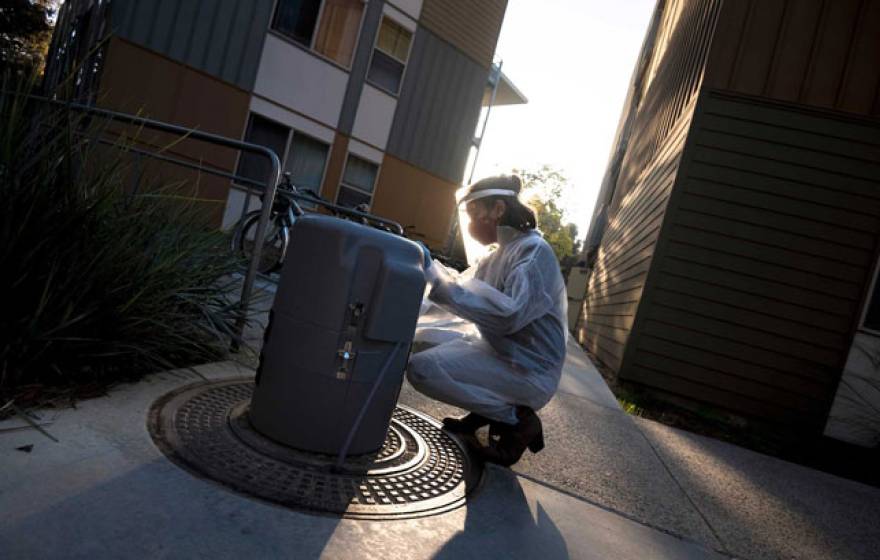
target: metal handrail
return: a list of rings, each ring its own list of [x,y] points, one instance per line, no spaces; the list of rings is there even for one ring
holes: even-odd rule
[[[136,153],[171,163],[197,169],[208,173],[230,178],[262,187],[262,208],[255,235],[257,240],[264,239],[281,174],[281,166],[280,159],[274,151],[267,147],[156,120],[76,103],[57,100],[35,95],[26,95],[30,99],[108,119],[155,130],[177,134],[183,137],[221,146],[254,153],[268,158],[271,168],[265,182],[261,183],[245,178],[241,178],[222,171],[138,149],[132,148]],[[254,245],[243,282],[240,300],[241,314],[236,323],[236,332],[238,339],[242,337],[263,244],[259,242]],[[238,347],[238,340],[234,340],[232,346],[235,351]],[[248,188],[248,200],[251,193]]]

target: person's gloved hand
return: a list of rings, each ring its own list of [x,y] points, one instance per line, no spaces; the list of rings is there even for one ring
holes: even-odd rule
[[[438,265],[434,265],[429,248],[421,241],[416,241],[422,250],[423,254],[423,264],[425,279],[429,284],[433,284],[437,281],[438,275]]]
[[[425,270],[431,268],[433,260],[429,249],[423,242],[419,241],[414,241],[419,245],[422,250],[423,254],[423,261]]]

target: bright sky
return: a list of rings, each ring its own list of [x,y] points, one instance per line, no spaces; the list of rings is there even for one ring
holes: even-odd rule
[[[506,172],[513,168],[537,169],[545,163],[562,170],[569,179],[569,191],[562,201],[567,220],[578,224],[581,238],[585,235],[604,172],[633,68],[654,7],[655,0],[509,0],[495,56],[503,60],[503,71],[529,101],[526,105],[500,106],[492,109],[473,179]]]

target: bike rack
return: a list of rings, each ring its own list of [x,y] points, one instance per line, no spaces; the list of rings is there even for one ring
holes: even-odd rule
[[[235,180],[247,184],[246,205],[250,202],[253,186],[262,187],[261,201],[262,207],[256,233],[257,240],[263,240],[267,228],[280,177],[281,167],[280,159],[274,151],[267,147],[156,120],[71,102],[61,101],[34,95],[26,95],[29,99],[99,117],[145,128],[178,135],[183,139],[192,139],[215,145],[249,152],[266,157],[269,161],[271,168],[265,182],[261,183],[222,170],[161,154],[162,147],[155,152],[132,147],[127,149],[133,153],[202,172]],[[236,324],[236,337],[232,342],[232,351],[237,351],[243,332],[263,243],[256,243],[243,280],[240,299],[241,315]],[[106,140],[99,139],[103,143],[114,144]]]
[[[341,214],[369,222],[372,227],[377,227],[376,224],[380,227],[377,229],[384,229],[401,236],[405,236],[403,227],[398,223],[384,218],[332,203],[323,199],[295,191],[291,193],[281,190],[277,194],[281,196],[291,197],[295,206],[295,213],[300,216],[304,213],[294,201],[301,200],[321,206],[329,210],[335,214]]]

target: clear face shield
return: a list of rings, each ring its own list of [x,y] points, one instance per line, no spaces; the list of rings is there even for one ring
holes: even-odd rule
[[[469,202],[492,196],[499,196],[516,197],[517,193],[513,190],[503,189],[487,189],[472,191],[470,186],[460,188],[456,193],[459,226],[463,241],[468,264],[472,266],[480,259],[488,254],[491,246],[482,244],[471,235],[471,217],[467,210]]]

